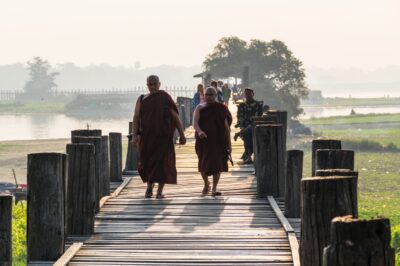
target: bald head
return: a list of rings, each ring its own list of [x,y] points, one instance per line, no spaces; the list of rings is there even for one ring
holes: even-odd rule
[[[151,93],[155,92],[159,90],[161,83],[160,85],[159,77],[155,75],[151,75],[147,77],[147,85],[150,92]]]
[[[156,75],[151,75],[147,77],[147,83],[159,83],[160,81],[159,82],[159,77]]]
[[[212,103],[216,101],[217,91],[214,87],[207,87],[207,88],[205,92],[205,101],[208,103]]]

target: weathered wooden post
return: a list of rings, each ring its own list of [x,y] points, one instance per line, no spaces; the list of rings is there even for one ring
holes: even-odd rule
[[[69,160],[68,167],[68,193],[66,206],[67,210],[67,235],[91,235],[94,231],[95,197],[95,148],[93,144],[67,144],[66,148]]]
[[[110,153],[110,181],[113,182],[122,182],[122,135],[121,133],[111,132],[110,134],[109,132]]]
[[[316,159],[315,157],[316,163],[315,170],[330,169],[345,169],[354,170],[354,151],[349,150],[327,149],[320,149],[316,151]]]
[[[187,125],[186,126],[185,111],[186,113],[185,106],[181,104],[179,106],[179,117],[183,126],[184,129],[186,129]]]
[[[101,176],[100,181],[101,179],[100,186],[101,184],[100,193],[100,198],[106,196],[110,195],[110,168],[109,147],[109,137],[107,136],[101,136],[102,145],[101,158],[102,156],[101,171]]]
[[[287,115],[287,111],[277,110],[269,110],[266,115],[270,117],[270,119],[276,119],[276,123],[281,124],[283,128],[283,136],[284,136],[282,145],[283,145],[285,153],[285,157],[286,155],[286,144],[287,132],[288,122]]]
[[[12,213],[13,195],[0,195],[0,265],[5,266],[12,266]]]
[[[350,215],[357,217],[358,213],[357,208],[357,177],[329,176],[327,177],[321,177],[303,178],[301,182],[301,236],[300,251],[301,265],[314,266],[318,266],[322,265],[323,257],[323,248],[329,243],[330,235],[330,223],[333,218],[340,216]]]
[[[122,173],[124,175],[132,175],[137,174],[138,165],[139,157],[138,149],[129,141],[128,140],[127,158],[126,156],[125,168]],[[132,134],[132,122],[129,122],[129,134]]]
[[[253,162],[255,166],[257,160],[256,147],[255,148],[256,142],[255,127],[258,125],[273,124],[277,124],[276,122],[276,118],[265,115],[261,116],[253,117],[252,120],[252,124],[253,148],[253,155],[254,159]]]
[[[282,136],[281,148],[283,151],[283,162],[286,167],[286,161],[287,141],[287,132],[288,124],[287,111],[277,110],[269,110],[267,114],[267,116],[275,118],[277,122],[275,123],[280,124],[281,124],[283,129],[281,132]],[[284,168],[284,180],[286,177],[286,168]]]
[[[300,183],[302,178],[303,166],[303,151],[299,150],[289,150],[287,152],[286,175],[286,182],[285,205],[285,216],[292,218],[300,218],[300,200],[301,202],[300,193]]]
[[[88,137],[76,136],[78,137],[73,137],[73,143],[82,143],[93,144],[95,149],[95,182],[94,186],[95,202],[95,212],[97,213],[99,210],[99,202],[101,198],[101,189],[103,185],[102,183],[103,181],[101,178],[103,177],[101,173],[102,153],[102,138],[100,137]]]
[[[79,130],[72,130],[71,133],[71,142],[74,143],[74,137],[80,136],[91,137],[101,137],[102,135],[102,131],[99,129],[95,129],[91,130],[87,129],[81,129]]]
[[[257,160],[255,166],[257,181],[257,193],[258,197],[275,196],[284,196],[285,192],[284,166],[284,157],[282,147],[282,125],[259,125],[255,127],[255,141],[256,139],[255,151],[257,155]]]
[[[341,149],[341,140],[323,139],[312,140],[312,176],[315,176],[316,166],[316,151],[319,149]]]
[[[394,249],[390,247],[391,233],[389,220],[384,218],[369,220],[361,220],[355,219],[349,216],[337,217],[332,220],[331,231],[329,245],[324,249],[323,266],[351,266],[355,265],[376,266],[395,266],[395,254]]]
[[[28,262],[41,261],[55,261],[63,254],[65,245],[64,210],[64,182],[67,173],[67,158],[66,154],[54,153],[37,153],[35,154],[28,154],[27,173],[28,192],[27,231],[27,258]]]
[[[184,97],[177,97],[177,103],[180,116],[182,124],[184,125],[184,128],[186,128],[190,126],[192,117],[192,111],[191,113],[192,108],[191,103],[192,102],[190,98]],[[182,107],[183,105],[183,109]]]
[[[358,177],[358,173],[357,171],[353,171],[349,169],[324,169],[322,170],[316,170],[316,176],[353,176]]]

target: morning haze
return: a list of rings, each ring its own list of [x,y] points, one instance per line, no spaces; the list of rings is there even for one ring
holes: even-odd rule
[[[51,0],[0,0],[0,265],[70,264],[107,265],[291,265],[297,266],[380,265],[400,266],[400,0]]]

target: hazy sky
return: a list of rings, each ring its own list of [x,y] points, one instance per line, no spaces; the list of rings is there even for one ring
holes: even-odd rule
[[[136,61],[140,61],[143,67],[165,64],[182,65],[199,65],[221,37],[235,35],[247,40],[255,38],[265,40],[278,39],[283,40],[296,55],[304,62],[306,67],[360,67],[367,70],[390,65],[400,65],[400,0],[230,0],[205,0],[199,1],[185,0],[0,0],[0,65],[26,61],[35,55],[45,57],[53,63],[72,62],[81,65],[104,63],[115,65],[133,66]]]

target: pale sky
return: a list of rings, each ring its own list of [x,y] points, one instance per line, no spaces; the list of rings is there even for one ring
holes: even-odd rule
[[[221,37],[234,35],[246,40],[255,39],[269,40],[276,39],[284,41],[298,58],[302,60],[306,67],[358,67],[366,70],[392,65],[400,65],[400,0],[221,0],[204,0],[200,1],[186,0],[0,0],[0,65],[26,61],[36,55],[49,59],[51,63],[73,62],[79,65],[106,63],[113,65],[133,66],[136,61],[140,61],[142,67],[155,66],[163,64],[180,65],[199,65]]]

